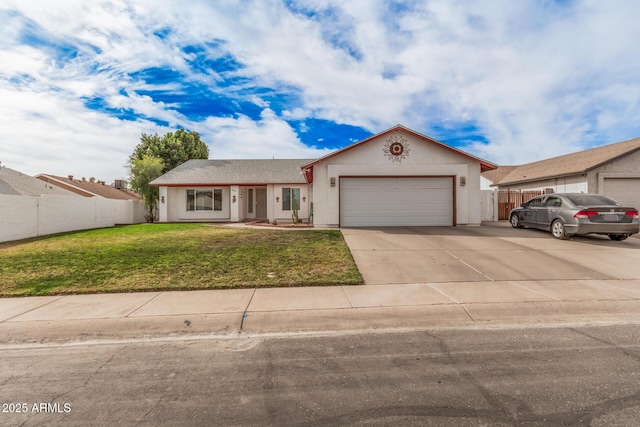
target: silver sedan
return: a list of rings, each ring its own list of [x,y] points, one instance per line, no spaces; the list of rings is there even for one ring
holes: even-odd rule
[[[607,235],[612,240],[620,241],[640,231],[640,221],[637,209],[624,206],[609,197],[597,194],[573,193],[554,193],[536,197],[516,208],[511,211],[509,216],[511,224],[514,228],[530,227],[550,231],[555,238],[564,239],[573,235],[600,234]]]

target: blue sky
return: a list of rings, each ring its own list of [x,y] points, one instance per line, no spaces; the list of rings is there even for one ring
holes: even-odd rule
[[[523,163],[640,136],[640,25],[640,2],[628,1],[427,0],[421,1],[335,0],[188,1],[3,1],[0,5],[0,121],[3,130],[0,151],[2,165],[33,175],[40,173],[93,177],[108,181],[127,177],[125,162],[143,134],[163,134],[181,127],[199,132],[209,147],[212,158],[315,158],[399,124],[498,164]]]

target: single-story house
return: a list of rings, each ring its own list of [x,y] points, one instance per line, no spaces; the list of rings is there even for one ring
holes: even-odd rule
[[[518,166],[500,167],[496,170],[483,173],[483,177],[493,182],[491,187],[507,191],[539,191],[596,193],[606,195],[626,205],[640,208],[640,137],[629,140]]]
[[[66,190],[39,180],[33,177],[1,165],[0,170],[0,194],[11,195],[36,196],[46,195],[61,196],[78,196],[72,192]]]
[[[128,189],[126,181],[122,180],[116,180],[114,184],[109,185],[104,181],[90,179],[88,180],[84,178],[78,179],[71,175],[65,177],[47,174],[40,174],[35,177],[51,185],[71,192],[84,197],[100,197],[109,199],[122,200],[142,201],[142,197],[134,191]]]
[[[405,226],[452,226],[464,224],[475,225],[481,222],[481,198],[480,181],[481,173],[498,167],[493,164],[404,127],[399,125],[318,159],[236,160],[191,160],[166,173],[150,184],[159,187],[159,222],[197,221],[228,221],[265,220],[271,222],[291,222],[294,211],[303,219],[322,227]]]
[[[159,222],[222,221],[238,222],[249,220],[292,221],[293,210],[297,209],[299,218],[309,218],[311,211],[311,190],[300,167],[309,162],[309,159],[244,160],[190,160],[154,180],[151,184],[159,186]]]
[[[517,166],[498,166],[498,168],[481,173],[481,190],[495,190],[493,184],[498,182],[513,170]]]

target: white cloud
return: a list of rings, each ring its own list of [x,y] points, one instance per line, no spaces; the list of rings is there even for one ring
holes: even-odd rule
[[[48,93],[20,92],[0,87],[0,117],[2,117],[4,137],[0,149],[0,160],[3,165],[30,175],[44,173],[93,177],[110,182],[115,179],[126,178],[128,172],[124,166],[128,156],[139,142],[140,133],[163,133],[169,130],[142,120],[131,122],[124,121],[85,109],[83,104],[73,99],[56,96]]]
[[[21,14],[2,15],[8,21],[0,30],[4,45],[0,46],[0,119],[5,135],[0,147],[0,162],[22,166],[24,173],[92,174],[106,180],[123,176],[122,165],[143,133],[162,133],[169,130],[145,120],[119,120],[86,107],[82,98],[103,100],[111,107],[198,131],[210,145],[213,157],[315,157],[326,152],[304,146],[286,121],[312,117],[379,131],[400,123],[441,140],[462,127],[475,126],[490,144],[471,143],[464,148],[496,163],[520,163],[640,135],[640,54],[635,45],[640,36],[640,2],[556,2],[491,0],[482,2],[441,0],[404,2],[395,10],[384,0],[333,0],[293,2],[296,9],[315,11],[314,15],[290,11],[281,1],[161,2],[148,0],[91,2],[63,0],[43,6],[41,1],[7,1],[1,7]],[[253,120],[246,115],[209,118],[199,123],[178,112],[175,105],[158,101],[135,91],[158,89],[180,92],[182,82],[160,82],[156,85],[130,78],[128,73],[155,67],[169,68],[185,74],[185,80],[204,82],[217,92],[247,101],[263,110],[260,118]],[[188,45],[200,46],[213,58],[228,53],[245,67],[225,75],[250,79],[231,87],[218,86],[225,76],[216,71],[194,70],[188,64],[196,55],[182,51]],[[24,44],[20,33],[25,27],[58,45],[77,49],[78,55],[61,58],[52,47]],[[297,97],[296,105],[284,105],[280,118],[274,112],[276,106],[247,89],[262,87]]]
[[[387,14],[381,2],[341,2],[324,2],[342,10],[353,19],[352,43],[361,53],[361,59],[355,59],[322,39],[322,27],[332,23],[308,21],[303,15],[267,14],[256,7],[250,15],[251,29],[235,25],[233,33],[223,33],[229,38],[232,51],[245,59],[248,67],[245,71],[259,80],[272,83],[279,80],[301,88],[306,109],[318,117],[379,130],[399,122],[415,127],[426,133],[435,128],[473,124],[490,140],[490,146],[476,145],[468,148],[489,156],[493,161],[510,163],[529,161],[587,147],[595,137],[599,143],[616,141],[621,127],[637,133],[640,129],[637,125],[631,130],[627,119],[638,117],[639,57],[634,45],[640,34],[635,18],[640,11],[638,5],[623,3],[582,2],[556,5],[533,2],[461,2],[439,1],[418,4],[417,9],[400,18]],[[625,86],[625,92],[606,90],[610,86]],[[385,70],[393,70],[391,79],[381,78]],[[623,101],[624,118],[617,114]]]
[[[288,123],[278,118],[273,111],[267,108],[262,111],[260,120],[255,121],[245,116],[234,118],[218,118],[210,117],[200,126],[202,139],[210,143],[210,157],[228,159],[253,158],[316,158],[327,154],[332,150],[325,150],[309,147],[301,143],[298,137]]]

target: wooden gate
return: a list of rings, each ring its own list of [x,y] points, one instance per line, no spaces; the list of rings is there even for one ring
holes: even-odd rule
[[[544,194],[544,191],[498,191],[498,220],[508,220],[510,211],[516,207],[520,206],[523,203],[537,196]]]

